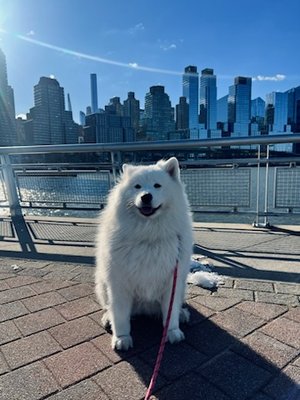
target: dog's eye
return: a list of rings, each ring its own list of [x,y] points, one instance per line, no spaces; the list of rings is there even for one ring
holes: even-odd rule
[[[141,185],[140,184],[136,184],[135,187],[135,189],[141,189]]]
[[[154,188],[159,188],[162,186],[158,183],[155,183],[154,186]]]

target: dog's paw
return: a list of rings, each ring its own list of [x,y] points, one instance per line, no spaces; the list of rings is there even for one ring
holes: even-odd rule
[[[112,348],[116,350],[125,351],[129,350],[128,349],[133,347],[133,343],[132,338],[130,335],[126,335],[122,336],[113,336],[112,339]]]
[[[180,323],[188,323],[190,319],[190,313],[188,309],[186,308],[181,308],[180,315],[179,314],[179,319]]]
[[[181,341],[185,339],[185,335],[179,328],[177,329],[168,330],[167,336],[167,340],[172,344],[172,343],[176,343]]]
[[[101,323],[105,330],[109,330],[111,329],[111,325],[110,320],[108,314],[108,312],[105,312],[102,317],[101,319]]]

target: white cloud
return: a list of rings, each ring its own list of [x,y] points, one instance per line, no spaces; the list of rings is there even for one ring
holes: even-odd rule
[[[257,75],[257,76],[252,78],[252,80],[257,81],[282,81],[286,79],[286,75],[282,74],[277,74],[273,76],[269,76]]]
[[[161,45],[160,48],[165,51],[174,50],[177,48],[176,44],[173,43],[169,45]]]
[[[35,35],[35,31],[33,30],[31,30],[25,34],[28,36],[34,36]]]
[[[17,120],[19,118],[23,120],[26,120],[27,118],[26,114],[22,113],[21,113],[17,115],[16,116]]]
[[[50,73],[49,78],[54,79],[55,79],[55,77],[52,73],[51,75]]]
[[[140,31],[143,31],[145,28],[142,22],[141,22],[137,24],[133,27],[129,29],[129,33],[132,34],[134,34]]]
[[[137,63],[133,62],[135,63],[129,63],[129,66],[133,68],[138,68],[139,67]]]

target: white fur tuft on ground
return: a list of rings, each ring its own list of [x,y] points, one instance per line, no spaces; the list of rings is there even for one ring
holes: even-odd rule
[[[192,256],[190,264],[190,268],[191,272],[188,275],[187,279],[187,283],[203,287],[203,288],[208,289],[218,288],[220,285],[224,284],[224,278],[216,273],[211,271],[211,267],[209,263],[205,257]]]

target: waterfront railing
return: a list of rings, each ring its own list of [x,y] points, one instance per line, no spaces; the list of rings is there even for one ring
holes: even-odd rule
[[[94,215],[105,206],[107,194],[118,179],[123,162],[148,163],[160,157],[179,156],[182,176],[193,212],[197,215],[249,216],[256,226],[268,226],[271,217],[279,217],[288,221],[293,216],[298,217],[300,213],[300,156],[295,153],[272,152],[272,149],[282,145],[299,146],[300,134],[283,134],[252,137],[175,141],[96,144],[44,145],[0,148],[1,165],[0,176],[0,203],[3,208],[7,208],[12,216],[34,213],[44,213],[56,210],[63,215],[73,215],[70,211],[76,211],[78,216]],[[249,156],[221,159],[222,149],[246,149]],[[204,156],[208,148],[212,151],[209,158]]]

